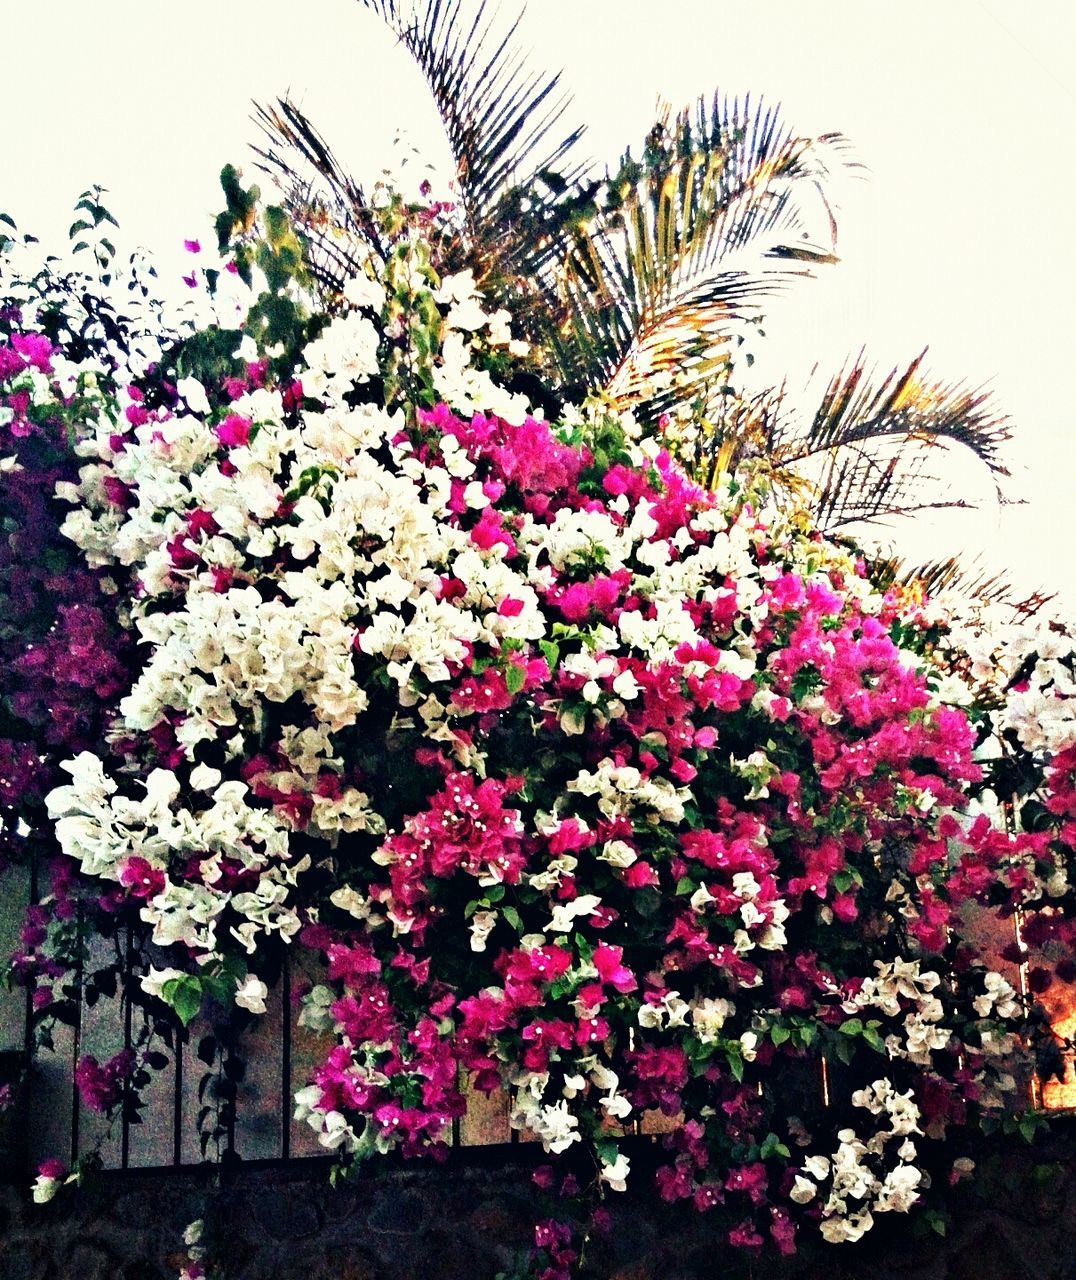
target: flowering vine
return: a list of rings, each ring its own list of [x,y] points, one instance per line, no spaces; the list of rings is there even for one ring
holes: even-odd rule
[[[78,552],[87,593],[112,603],[45,629],[71,656],[66,667],[35,655],[22,663],[94,696],[48,694],[44,728],[32,698],[10,697],[32,745],[3,770],[11,794],[50,732],[69,749],[46,801],[59,851],[54,899],[65,902],[75,866],[82,903],[130,923],[138,938],[129,993],[148,1018],[138,1049],[77,1069],[84,1098],[107,1112],[123,1106],[152,1062],[152,1025],[230,1007],[257,1018],[286,948],[304,947],[322,975],[305,995],[301,1021],[334,1041],[296,1098],[297,1112],[347,1171],[373,1152],[444,1155],[469,1090],[508,1092],[511,1122],[567,1162],[582,1198],[621,1193],[631,1179],[630,1128],[648,1114],[670,1118],[656,1184],[662,1198],[721,1213],[729,1245],[791,1253],[804,1229],[833,1242],[859,1239],[881,1213],[908,1211],[968,1160],[959,1137],[969,1126],[1007,1124],[1020,1109],[1017,1060],[1057,1063],[1059,1047],[1025,992],[984,963],[965,927],[968,912],[988,906],[1024,916],[1023,938],[1070,967],[1074,930],[1066,863],[1074,841],[1072,648],[1009,650],[1011,663],[1036,666],[992,704],[975,682],[1001,687],[951,627],[914,600],[874,588],[861,558],[768,506],[763,483],[733,475],[704,492],[630,419],[567,404],[551,422],[506,377],[526,353],[468,273],[442,274],[436,217],[389,197],[379,211],[386,242],[324,313],[312,303],[287,225],[233,183],[219,249],[252,286],[246,322],[181,342],[169,368],[101,383],[17,318],[0,349],[0,398],[14,475],[43,431],[61,460],[36,498],[51,539]],[[991,728],[1016,737],[1034,764],[1039,819],[1009,828],[976,811],[985,784],[980,745]],[[533,1273],[567,1277],[587,1232],[552,1217],[536,1226]],[[19,972],[51,1000],[48,930],[36,916]],[[52,1167],[37,1180],[43,1200],[64,1176]],[[1052,703],[1048,730],[1025,694]],[[818,1060],[827,1063],[830,1098],[818,1089]]]

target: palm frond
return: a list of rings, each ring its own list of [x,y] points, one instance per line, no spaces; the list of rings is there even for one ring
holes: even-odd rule
[[[1025,621],[1041,612],[1057,596],[1036,591],[1024,597],[1016,593],[1003,570],[991,571],[983,566],[978,557],[968,561],[956,556],[941,560],[933,560],[914,566],[901,556],[882,556],[870,559],[869,568],[871,579],[883,592],[893,588],[922,596],[935,597],[943,593],[952,593],[969,603],[1006,606],[1011,610],[1014,620]]]
[[[532,73],[512,43],[519,17],[499,34],[483,0],[465,7],[462,0],[361,0],[386,22],[413,56],[430,87],[456,161],[461,211],[458,237],[445,241],[445,269],[470,266],[490,303],[509,306],[514,322],[539,353],[533,370],[572,398],[600,391],[616,410],[631,410],[651,426],[688,405],[705,426],[694,442],[696,472],[712,476],[751,458],[770,472],[777,491],[801,498],[809,490],[816,519],[827,530],[928,507],[968,505],[945,493],[930,464],[943,444],[969,448],[996,475],[1004,474],[999,450],[1010,430],[981,390],[928,379],[922,357],[878,380],[859,357],[829,381],[817,410],[807,420],[787,410],[784,389],[746,400],[731,386],[732,356],[745,327],[789,280],[835,260],[836,220],[828,189],[834,166],[849,167],[842,136],[801,137],[785,126],[776,107],[715,94],[674,115],[664,106],[637,159],[628,151],[602,182],[589,181],[571,154],[583,130],[557,129],[568,102],[558,94],[559,76]],[[339,286],[370,246],[379,251],[378,232],[361,187],[342,169],[325,140],[298,107],[284,99],[257,117],[271,141],[260,160],[287,187],[289,207],[305,233],[313,275],[328,291]]]
[[[939,479],[927,470],[942,446],[955,445],[971,451],[996,478],[1008,474],[1002,463],[1002,446],[1011,436],[1011,424],[982,389],[933,379],[923,371],[924,351],[904,369],[895,368],[879,382],[868,370],[862,353],[829,381],[817,410],[807,423],[778,406],[767,425],[766,448],[779,465],[815,477],[814,515],[823,529],[829,529],[929,508],[968,506],[969,502],[943,493]]]
[[[385,20],[414,58],[429,85],[456,159],[462,235],[446,244],[445,269],[471,268],[490,303],[509,308],[516,328],[538,353],[537,368],[573,396],[603,390],[616,408],[632,408],[651,423],[677,404],[715,399],[727,383],[728,345],[739,323],[756,316],[764,302],[787,279],[834,259],[835,219],[824,190],[829,161],[844,145],[838,134],[815,140],[794,136],[771,106],[717,95],[673,116],[665,106],[637,162],[628,151],[604,182],[590,181],[571,154],[583,130],[557,130],[568,100],[558,95],[559,75],[533,74],[512,44],[520,18],[499,34],[482,0],[465,8],[461,0],[431,0],[419,6],[397,0],[361,0]],[[374,233],[361,188],[341,169],[324,138],[295,105],[285,99],[257,116],[271,143],[258,156],[287,192],[286,202],[305,230],[313,276],[329,291],[340,286]]]
[[[256,106],[255,120],[268,139],[268,148],[253,148],[261,169],[269,174],[283,191],[285,208],[303,234],[308,266],[316,283],[327,295],[339,292],[345,281],[356,273],[365,248],[384,254],[377,222],[370,214],[364,189],[341,167],[326,140],[298,106],[284,97],[271,106]]]
[[[573,162],[563,173],[560,168],[584,131],[580,126],[559,137],[555,131],[571,100],[565,95],[557,95],[561,75],[531,72],[525,58],[511,43],[522,19],[522,11],[502,35],[495,31],[495,20],[487,20],[485,0],[473,7],[473,15],[468,21],[460,0],[427,0],[420,15],[412,5],[390,0],[360,0],[384,19],[413,57],[430,87],[456,161],[460,194],[473,218],[493,216],[502,193],[515,186],[531,191],[543,176],[553,176],[552,188],[572,183],[582,176],[583,167]]]
[[[922,370],[926,349],[903,370],[895,368],[876,386],[872,386],[861,353],[847,373],[843,370],[831,380],[809,430],[808,441],[812,448],[830,448],[884,436],[924,435],[934,439],[947,439],[970,449],[993,470],[1001,471],[1000,447],[1011,436],[1008,421],[996,413],[985,390],[932,379]]]
[[[455,161],[457,205],[462,234],[444,244],[446,271],[469,267],[490,303],[510,309],[517,332],[533,342],[540,342],[542,327],[533,317],[543,306],[542,276],[565,254],[567,229],[592,212],[597,183],[584,181],[585,165],[572,157],[583,128],[558,129],[570,99],[559,91],[560,75],[531,72],[524,56],[512,43],[523,14],[502,29],[487,13],[486,0],[464,6],[461,0],[432,0],[420,5],[392,0],[360,0],[384,20],[416,62],[431,91]],[[288,209],[307,222],[311,207],[315,215],[308,236],[313,245],[314,273],[323,272],[326,288],[339,287],[351,264],[350,242],[368,240],[363,191],[339,166],[324,139],[298,108],[286,101],[258,112],[258,122],[270,138],[270,148],[257,154],[288,193]]]
[[[558,306],[550,339],[562,377],[571,388],[602,389],[618,409],[633,408],[654,420],[672,404],[697,398],[725,368],[728,344],[740,318],[757,313],[763,301],[792,275],[807,275],[812,266],[835,261],[835,222],[822,188],[828,150],[836,154],[843,143],[836,135],[817,140],[798,137],[782,125],[776,109],[718,95],[672,117],[667,106],[648,137],[641,161],[626,152],[617,171],[605,178],[596,218],[578,229],[557,278]]]

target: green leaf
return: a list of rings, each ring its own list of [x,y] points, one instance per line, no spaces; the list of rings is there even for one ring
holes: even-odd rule
[[[556,643],[546,640],[539,641],[539,648],[546,662],[551,674],[555,671],[559,658],[560,649]]]
[[[524,668],[512,663],[507,666],[504,673],[507,691],[511,696],[519,693],[523,688],[526,678],[526,673]]]
[[[595,1151],[603,1164],[614,1164],[619,1154],[619,1148],[617,1142],[611,1139],[599,1139],[595,1141]]]
[[[946,1237],[946,1221],[942,1214],[937,1210],[931,1209],[925,1212],[923,1216],[925,1221],[933,1232],[942,1237]]]
[[[570,975],[565,975],[558,979],[549,986],[548,991],[549,1000],[558,1000],[573,990],[575,981]]]
[[[634,892],[632,901],[636,911],[645,919],[650,919],[657,913],[661,906],[661,897],[657,890],[651,887],[645,887]]]
[[[779,1046],[789,1040],[791,1036],[791,1030],[787,1027],[779,1024],[772,1027],[770,1032],[772,1041],[775,1046]]]
[[[173,1008],[183,1025],[188,1026],[197,1015],[201,1007],[203,992],[201,979],[193,975],[185,975],[178,978],[170,979],[162,985],[161,999]]]

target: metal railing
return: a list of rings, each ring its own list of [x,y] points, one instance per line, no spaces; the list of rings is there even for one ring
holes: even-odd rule
[[[75,1066],[86,1053],[104,1061],[136,1041],[131,1003],[95,986],[94,973],[111,962],[130,975],[131,941],[129,929],[121,937],[89,939],[86,963],[73,973],[69,1024],[55,1027],[51,1047],[35,1051],[25,1086],[26,1150],[30,1162],[62,1154],[74,1160],[81,1151],[97,1146],[105,1169],[187,1167],[208,1160],[281,1161],[326,1155],[313,1129],[293,1119],[293,1093],[303,1086],[332,1041],[301,1026],[293,996],[300,982],[313,976],[297,972],[295,958],[285,961],[281,978],[267,998],[267,1011],[236,1047],[208,1049],[212,1028],[195,1023],[188,1029],[172,1027],[170,1043],[152,1045],[165,1060],[143,1092],[144,1106],[138,1118],[122,1114],[110,1124],[81,1100],[75,1079]],[[453,1146],[469,1147],[506,1145],[534,1140],[510,1128],[507,1095],[469,1093],[467,1113],[453,1125]],[[14,1046],[16,1036],[31,1053],[31,1007],[21,992],[9,993],[0,1007],[0,1049]],[[20,894],[10,872],[0,886],[4,910],[0,925],[0,945],[5,943],[35,887],[31,879]],[[1076,1104],[1076,1079],[1037,1096],[1040,1105],[1070,1107]],[[675,1123],[657,1114],[642,1117],[627,1132],[656,1135]],[[818,1085],[828,1103],[826,1063],[822,1063]],[[997,955],[1006,942],[996,932],[990,949]]]

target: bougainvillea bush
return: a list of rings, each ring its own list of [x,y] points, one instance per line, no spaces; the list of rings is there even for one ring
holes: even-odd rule
[[[325,311],[306,292],[298,243],[277,210],[258,209],[232,177],[218,260],[190,280],[232,270],[250,285],[244,323],[180,336],[153,366],[103,380],[12,311],[0,353],[5,495],[32,480],[36,535],[62,550],[86,603],[58,604],[45,641],[30,631],[6,702],[24,745],[5,748],[5,822],[13,829],[38,759],[58,763],[64,778],[46,797],[59,856],[14,967],[33,990],[43,1027],[63,1006],[73,900],[106,930],[129,924],[142,943],[126,994],[146,1024],[131,1051],[77,1071],[85,1102],[109,1113],[130,1108],[175,1019],[257,1017],[287,948],[306,950],[322,974],[305,995],[302,1020],[333,1043],[295,1103],[344,1170],[375,1152],[443,1155],[468,1090],[509,1092],[512,1126],[535,1133],[555,1160],[535,1177],[574,1208],[624,1189],[632,1174],[624,1135],[648,1112],[670,1118],[655,1194],[714,1213],[730,1246],[793,1252],[799,1232],[852,1242],[883,1213],[910,1211],[971,1170],[965,1134],[1019,1123],[1028,1070],[1061,1059],[1035,1001],[986,965],[961,928],[975,905],[1016,914],[1055,970],[1076,941],[1066,869],[1076,818],[1071,642],[1061,635],[1035,688],[1057,711],[1048,740],[1033,742],[1005,690],[1022,673],[987,653],[968,658],[957,633],[922,599],[874,588],[862,557],[768,507],[763,484],[726,474],[711,493],[692,483],[656,441],[594,404],[537,412],[525,393],[527,353],[469,275],[439,273],[439,228],[452,211],[382,198],[382,249]],[[1019,736],[1036,821],[1007,825],[977,799],[995,779],[979,748],[994,732]],[[537,1224],[531,1270],[542,1277],[569,1275],[588,1227],[565,1211]],[[40,590],[34,546],[11,539],[5,591]],[[51,1162],[35,1187],[46,1200],[70,1174]]]

